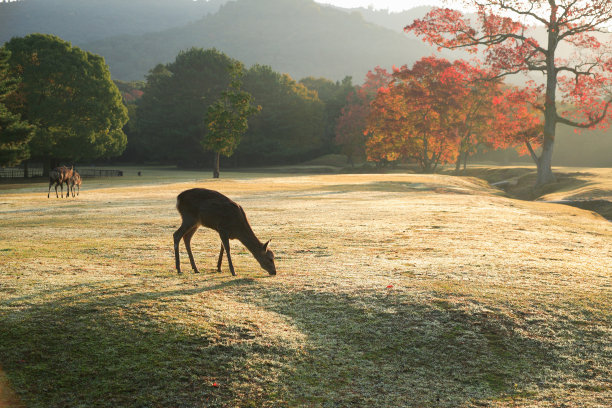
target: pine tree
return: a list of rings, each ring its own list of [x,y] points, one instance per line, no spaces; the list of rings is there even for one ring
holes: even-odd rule
[[[29,157],[28,143],[32,137],[34,128],[26,122],[21,120],[20,115],[10,112],[4,103],[5,97],[14,91],[17,84],[17,80],[9,76],[7,61],[10,55],[8,51],[0,47],[0,167],[13,166],[17,165]]]

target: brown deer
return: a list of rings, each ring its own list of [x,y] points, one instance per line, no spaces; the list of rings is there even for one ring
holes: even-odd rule
[[[253,232],[242,207],[224,195],[216,191],[206,189],[196,188],[184,191],[177,196],[177,207],[182,219],[182,224],[174,234],[174,247],[177,273],[181,275],[179,252],[179,244],[182,237],[188,253],[191,265],[195,273],[199,273],[195,263],[190,244],[193,235],[200,226],[204,226],[218,232],[221,240],[221,247],[216,269],[221,272],[222,259],[225,250],[231,274],[236,276],[231,258],[229,240],[238,239],[252,254],[259,263],[261,267],[271,275],[276,275],[276,271],[273,252],[268,247],[270,240],[265,243],[260,242]]]
[[[72,177],[69,180],[69,186],[73,199],[75,196],[75,187],[76,185],[78,189],[76,193],[76,196],[78,196],[80,192],[80,187],[82,183],[81,177],[79,173],[75,170],[74,169]]]
[[[68,198],[70,190],[69,181],[73,174],[73,166],[69,169],[65,166],[60,166],[62,167],[57,167],[50,171],[49,176],[49,182],[48,199],[50,195],[50,190],[51,186],[55,183],[56,198],[58,199],[57,188],[59,184],[61,191],[61,196],[63,199],[63,184],[66,183],[67,187],[67,194],[66,198]]]

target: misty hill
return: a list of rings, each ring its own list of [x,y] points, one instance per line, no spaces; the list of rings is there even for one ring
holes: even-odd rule
[[[22,36],[35,32],[54,34],[77,45],[92,41],[123,34],[142,34],[148,32],[165,30],[172,27],[181,26],[201,18],[207,14],[216,12],[221,4],[227,0],[113,0],[22,0],[6,3],[0,1],[0,44],[16,36]]]
[[[405,26],[410,24],[415,19],[423,18],[433,7],[427,6],[421,6],[400,12],[390,12],[387,10],[378,10],[371,8],[337,8],[339,10],[351,13],[357,13],[361,14],[365,21],[402,33]]]
[[[378,65],[389,68],[393,65],[410,64],[422,56],[431,54],[434,50],[419,40],[410,39],[402,34],[366,21],[359,13],[349,13],[330,7],[320,5],[311,0],[240,0],[226,3],[217,12],[185,26],[141,35],[124,35],[85,44],[84,48],[105,57],[114,78],[124,80],[139,80],[157,64],[173,61],[179,51],[193,47],[209,48],[214,47],[248,65],[257,63],[269,65],[275,70],[289,73],[292,77],[319,76],[338,80],[347,75],[353,76],[356,82],[361,82],[366,72]]]

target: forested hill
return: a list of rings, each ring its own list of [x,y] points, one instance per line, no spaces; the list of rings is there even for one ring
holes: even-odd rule
[[[120,36],[85,44],[84,48],[104,56],[111,69],[114,78],[124,80],[139,80],[157,64],[172,61],[180,50],[196,47],[207,48],[214,47],[249,65],[256,63],[269,65],[275,70],[288,73],[298,79],[307,76],[320,76],[332,79],[340,79],[347,75],[353,76],[356,82],[360,82],[368,70],[378,65],[385,67],[413,62],[422,56],[431,54],[434,50],[420,41],[410,39],[400,33],[365,21],[360,13],[347,13],[334,8],[320,5],[311,0],[240,0],[224,4],[218,12],[183,27],[148,34]]]
[[[22,36],[35,32],[54,34],[77,45],[122,34],[139,34],[164,30],[172,27],[181,26],[199,19],[207,14],[216,12],[226,0],[87,0],[22,0],[9,2],[0,2],[0,44],[16,36]]]

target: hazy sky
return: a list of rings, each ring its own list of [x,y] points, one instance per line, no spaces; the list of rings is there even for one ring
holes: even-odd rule
[[[400,11],[424,5],[430,5],[439,6],[443,5],[442,0],[314,0],[320,3],[326,3],[336,5],[336,6],[348,8],[373,6],[376,9],[387,9],[391,11]]]

